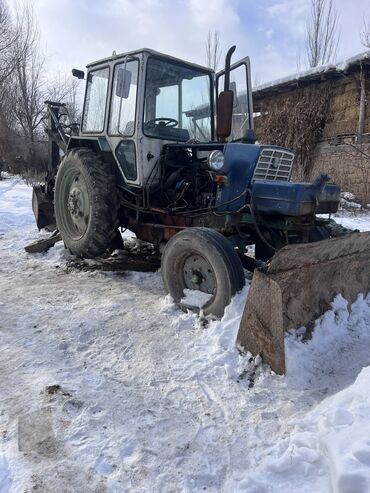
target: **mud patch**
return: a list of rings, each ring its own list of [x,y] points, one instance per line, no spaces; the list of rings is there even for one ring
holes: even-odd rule
[[[42,457],[51,457],[55,456],[58,448],[57,440],[56,439],[53,428],[52,416],[48,410],[39,410],[20,417],[18,418],[18,448],[21,452],[38,455]]]
[[[46,394],[51,395],[59,394],[65,396],[69,397],[72,395],[66,391],[58,384],[54,384],[52,385],[46,386],[45,389]]]
[[[85,259],[86,260],[75,258],[68,261],[64,269],[65,272],[70,273],[77,271],[82,271],[86,272],[91,271],[102,271],[123,272],[127,271],[146,272],[156,272],[160,266],[160,256],[156,254],[148,254],[147,252],[133,253],[124,251],[120,251],[118,255],[113,255],[107,258],[98,257],[93,260]]]

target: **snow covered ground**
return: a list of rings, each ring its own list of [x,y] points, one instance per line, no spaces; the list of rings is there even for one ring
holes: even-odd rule
[[[286,377],[276,376],[259,361],[239,353],[235,346],[235,339],[248,288],[236,296],[221,321],[201,320],[193,314],[182,313],[165,297],[159,273],[110,273],[98,271],[83,272],[72,267],[71,258],[60,244],[45,254],[27,255],[22,248],[40,235],[35,227],[31,209],[31,189],[19,179],[7,177],[0,186],[0,492],[237,492],[260,493],[312,492],[365,493],[370,491],[370,297],[359,296],[350,311],[344,299],[337,297],[332,307],[317,323],[313,338],[309,343],[301,343],[299,334],[287,335],[286,343],[288,371]],[[344,225],[370,230],[370,215],[340,218]]]

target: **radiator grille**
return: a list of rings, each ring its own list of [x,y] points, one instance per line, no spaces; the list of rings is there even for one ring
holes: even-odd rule
[[[294,153],[288,151],[270,148],[265,148],[261,151],[253,177],[253,181],[260,180],[272,180],[289,181],[291,176],[294,158]]]

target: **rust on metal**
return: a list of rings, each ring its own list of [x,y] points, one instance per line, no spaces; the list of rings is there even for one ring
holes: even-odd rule
[[[60,233],[56,230],[49,238],[41,240],[39,240],[28,245],[24,247],[24,250],[28,253],[43,253],[47,251],[58,242],[62,240]]]
[[[309,244],[291,245],[285,247],[274,256],[265,272],[259,269],[255,271],[237,338],[239,344],[254,354],[260,354],[276,373],[285,374],[284,331],[306,326],[319,317],[327,310],[336,295],[340,294],[350,303],[354,302],[359,293],[367,294],[370,289],[370,232],[352,234]]]
[[[32,207],[38,229],[40,230],[45,228],[51,231],[55,229],[56,225],[53,202],[48,199],[45,195],[40,186],[33,186],[32,203]]]
[[[163,241],[167,241],[180,230],[186,227],[185,217],[181,216],[178,216],[167,214],[161,217],[162,223],[154,223],[138,222],[132,218],[129,220],[128,227],[136,234],[138,238],[151,243],[157,244]]]

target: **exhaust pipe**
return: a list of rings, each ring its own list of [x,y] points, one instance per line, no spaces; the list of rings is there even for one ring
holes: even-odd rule
[[[236,45],[233,45],[228,51],[225,60],[225,73],[224,88],[224,92],[229,91],[230,83],[230,74],[231,58],[236,49]]]

